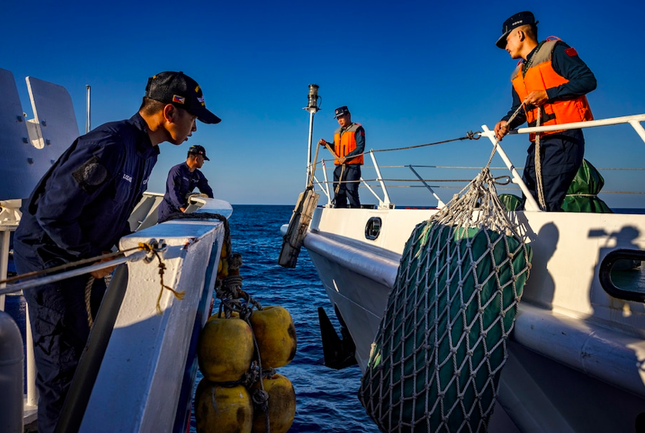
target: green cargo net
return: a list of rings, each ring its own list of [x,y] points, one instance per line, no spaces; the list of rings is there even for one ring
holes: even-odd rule
[[[370,416],[383,431],[413,432],[436,432],[485,431],[494,406],[499,376],[507,357],[507,340],[513,326],[524,285],[529,275],[531,253],[497,197],[493,179],[487,166],[462,192],[429,220],[416,226],[404,249],[394,287],[390,295],[359,390],[359,398]]]

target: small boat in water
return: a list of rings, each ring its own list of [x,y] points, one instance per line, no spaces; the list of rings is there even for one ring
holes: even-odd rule
[[[488,426],[490,431],[566,432],[642,431],[645,421],[645,281],[640,263],[645,257],[645,215],[616,211],[609,213],[572,212],[543,212],[530,196],[523,211],[508,211],[508,217],[523,229],[523,235],[533,252],[531,271],[520,302],[514,328],[508,343],[508,357],[499,379],[495,407]],[[414,175],[407,183],[416,183],[416,190],[426,194],[425,204],[419,208],[399,208],[390,201],[389,188],[402,186],[400,177],[381,174],[388,167],[377,164],[375,150],[364,154],[374,165],[364,167],[361,182],[363,203],[370,201],[370,192],[378,204],[355,209],[334,208],[325,166],[314,174],[316,191],[327,198],[327,204],[317,207],[302,242],[315,266],[340,322],[355,345],[355,358],[364,373],[369,366],[370,353],[395,283],[405,245],[417,224],[428,220],[449,202],[452,193],[443,201],[430,184],[442,182],[423,179],[418,173],[420,165],[405,165]],[[645,143],[645,131],[641,124],[645,119],[644,114],[565,125],[558,125],[556,129],[610,127],[621,124],[631,126]],[[492,132],[484,125],[478,135],[492,143],[498,156],[504,161],[506,174],[521,192],[527,190],[515,167]],[[517,129],[518,134],[545,131],[550,127]],[[594,142],[590,133],[586,143]],[[315,103],[308,110],[315,113]],[[412,431],[400,426],[398,431]],[[281,231],[287,233],[286,224]]]

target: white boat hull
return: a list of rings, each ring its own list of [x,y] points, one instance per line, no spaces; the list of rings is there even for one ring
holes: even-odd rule
[[[607,294],[600,284],[598,272],[601,261],[610,251],[620,248],[645,249],[645,215],[519,212],[515,216],[524,229],[534,253],[531,274],[524,291],[512,339],[510,359],[501,377],[498,401],[520,431],[632,431],[637,415],[645,410],[645,372],[642,366],[645,355],[645,310],[642,303],[617,299]],[[356,357],[361,369],[365,370],[371,346],[387,304],[388,295],[395,281],[399,259],[409,235],[417,223],[427,220],[436,210],[340,209],[318,208],[304,242],[332,304],[336,307],[356,344]],[[365,228],[371,218],[380,218],[380,235],[374,240],[365,239]]]

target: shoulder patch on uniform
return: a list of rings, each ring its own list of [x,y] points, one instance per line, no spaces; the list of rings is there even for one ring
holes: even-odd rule
[[[565,49],[565,53],[569,55],[571,57],[578,55],[577,51],[572,47]]]
[[[102,164],[98,156],[94,156],[72,173],[73,177],[82,189],[88,193],[93,193],[101,185],[105,182],[108,174],[107,169]]]

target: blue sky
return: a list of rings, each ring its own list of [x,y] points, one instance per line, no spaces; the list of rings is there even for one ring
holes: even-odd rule
[[[211,159],[203,168],[217,196],[236,204],[294,204],[304,185],[309,116],[305,110],[308,83],[319,84],[323,110],[315,116],[314,139],[331,139],[337,124],[332,117],[334,107],[348,104],[355,120],[365,125],[368,149],[403,147],[462,136],[486,123],[491,128],[510,107],[510,74],[516,62],[494,45],[504,20],[513,13],[530,8],[538,18],[540,37],[555,35],[572,45],[597,76],[599,88],[588,96],[596,119],[645,113],[644,59],[643,55],[645,2],[588,2],[528,3],[505,1],[468,2],[392,1],[322,2],[318,1],[152,2],[71,2],[34,0],[27,5],[12,1],[3,6],[3,25],[0,29],[0,67],[14,72],[26,112],[30,111],[24,76],[32,76],[64,86],[73,98],[80,132],[85,128],[85,84],[92,85],[92,126],[129,117],[138,109],[148,76],[164,70],[182,70],[202,84],[207,106],[224,120],[218,125],[201,125],[190,140],[178,148],[164,142],[149,190],[163,192],[167,170],[184,159],[189,144],[204,144]],[[588,132],[586,157],[599,168],[631,168],[644,166],[645,146],[628,127],[614,127],[606,132]],[[391,154],[377,154],[379,162],[482,167],[488,160],[491,144],[482,140],[434,146],[413,152],[399,160]],[[637,190],[643,185],[643,172],[606,172],[607,190]],[[502,143],[516,166],[524,165],[527,137],[509,137]],[[439,170],[423,175],[427,178],[472,178],[476,171],[455,174]],[[611,206],[626,207],[635,203],[622,196],[608,194],[605,199]],[[394,203],[419,204],[398,190],[392,192]],[[360,190],[364,202],[373,202],[365,189]],[[498,157],[492,165],[502,165]]]

